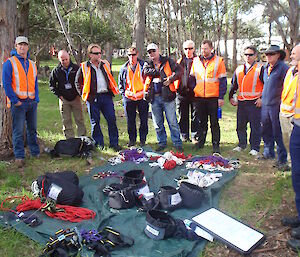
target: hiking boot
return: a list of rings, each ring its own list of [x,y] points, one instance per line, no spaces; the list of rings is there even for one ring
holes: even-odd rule
[[[15,162],[18,168],[23,168],[25,165],[25,160],[23,159],[15,159]]]
[[[231,151],[240,152],[244,150],[245,149],[239,146],[236,147],[232,149],[234,150]]]
[[[196,138],[192,138],[192,144],[197,145],[199,142]]]
[[[287,242],[287,246],[291,248],[293,251],[298,252],[300,251],[300,240],[294,239],[289,239]]]
[[[136,142],[134,141],[128,141],[130,142],[126,145],[129,147],[135,146]]]
[[[116,146],[110,146],[110,149],[111,147],[114,151],[118,152],[122,150],[122,147],[118,145],[114,145]]]
[[[281,220],[281,224],[284,226],[288,226],[294,228],[299,227],[300,225],[300,221],[298,217],[296,216],[294,217],[283,217]]]
[[[160,145],[154,150],[157,152],[159,152],[163,150],[168,146],[165,145]]]
[[[300,239],[300,226],[297,227],[292,229],[291,232],[291,236],[296,239]]]
[[[258,156],[259,154],[259,152],[257,150],[253,149],[248,153],[253,156]]]
[[[141,147],[145,146],[146,142],[145,144],[145,141],[141,141],[140,144]]]
[[[220,153],[220,149],[219,145],[213,145],[213,155],[215,153],[220,154],[221,152]]]

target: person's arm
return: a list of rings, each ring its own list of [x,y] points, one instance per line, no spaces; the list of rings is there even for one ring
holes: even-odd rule
[[[13,69],[10,61],[8,59],[3,65],[3,70],[2,75],[3,85],[5,92],[6,96],[7,96],[13,105],[17,104],[20,100],[13,90],[12,85],[12,73]]]
[[[170,67],[172,71],[173,72],[171,76],[169,76],[169,79],[171,83],[179,79],[180,79],[183,74],[183,67],[173,60],[174,59],[169,58],[169,61]]]
[[[36,76],[35,85],[35,100],[38,104],[40,100],[39,98],[39,94],[38,81],[38,76]]]
[[[58,85],[58,80],[55,72],[56,70],[57,69],[53,69],[50,76],[49,81],[49,85],[50,91],[58,97],[59,97],[58,88],[57,83]]]
[[[82,92],[83,84],[83,77],[82,68],[80,67],[77,72],[76,74],[75,81],[75,87],[79,95],[81,96]]]
[[[143,69],[143,74],[146,78],[147,76],[154,77],[159,77],[160,75],[160,74],[159,70],[156,70],[155,67],[152,66],[150,62],[146,61],[144,64]]]
[[[229,91],[229,100],[231,100],[232,99],[234,94],[236,93],[238,89],[238,85],[237,80],[236,71],[235,71],[232,78],[231,83],[231,87]]]
[[[218,68],[218,72],[219,88],[219,99],[222,100],[224,99],[224,95],[226,94],[227,88],[227,76],[225,64],[223,60],[223,58]]]
[[[125,92],[126,84],[126,69],[123,67],[121,67],[118,77],[118,84],[119,90],[122,96],[124,96]]]

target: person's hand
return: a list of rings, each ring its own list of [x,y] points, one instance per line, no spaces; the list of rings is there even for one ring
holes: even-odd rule
[[[230,101],[231,105],[233,106],[237,106],[238,104],[238,102],[233,99],[235,98],[231,98]]]
[[[64,100],[63,96],[60,96],[59,99],[63,101]]]
[[[128,90],[125,91],[125,96],[128,97],[132,97],[134,95],[132,91]]]
[[[224,105],[224,100],[222,99],[218,99],[218,106],[221,107]]]
[[[164,80],[163,85],[165,86],[169,86],[171,84],[170,77],[168,77]]]
[[[19,106],[23,104],[21,103],[23,102],[19,101],[13,106]]]
[[[260,108],[262,106],[262,102],[261,98],[258,98],[255,102],[256,107]]]

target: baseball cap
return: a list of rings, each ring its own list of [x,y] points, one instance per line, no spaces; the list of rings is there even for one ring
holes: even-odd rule
[[[28,38],[24,36],[18,36],[17,38],[16,36],[15,43],[16,44],[24,43],[28,44],[29,42],[28,43]]]
[[[147,51],[152,50],[157,50],[158,48],[158,46],[154,43],[150,43],[147,47]]]

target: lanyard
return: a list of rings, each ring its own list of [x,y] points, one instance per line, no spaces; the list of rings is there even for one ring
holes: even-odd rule
[[[67,70],[65,69],[63,69],[66,75],[66,81],[68,84],[69,80],[68,80],[70,72],[72,68],[70,67],[69,66]]]

